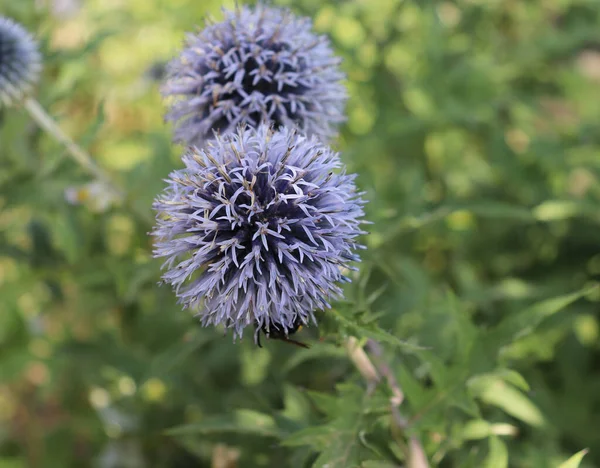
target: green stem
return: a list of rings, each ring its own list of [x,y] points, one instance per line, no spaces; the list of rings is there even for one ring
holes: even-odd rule
[[[118,188],[114,184],[109,176],[99,167],[95,163],[90,155],[78,145],[59,127],[55,121],[36,100],[29,98],[24,101],[24,107],[38,124],[59,142],[64,145],[71,157],[89,173],[102,182],[117,194],[121,201],[124,197],[124,193]]]

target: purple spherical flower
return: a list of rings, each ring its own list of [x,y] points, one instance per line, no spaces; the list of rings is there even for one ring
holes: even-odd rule
[[[163,280],[173,286],[181,303],[187,306],[201,306],[199,314],[203,325],[223,325],[234,330],[234,336],[241,336],[244,328],[250,324],[266,331],[271,327],[283,332],[298,329],[298,320],[305,324],[314,319],[313,311],[328,308],[330,299],[340,297],[342,291],[336,282],[349,280],[343,273],[351,261],[358,261],[356,237],[363,233],[360,228],[364,202],[354,183],[355,175],[346,175],[337,154],[316,140],[289,129],[273,130],[264,124],[255,129],[247,126],[222,136],[217,136],[202,149],[191,148],[183,157],[185,168],[171,173],[168,187],[154,204],[157,215],[155,256],[167,258]]]
[[[8,106],[21,99],[30,89],[33,84],[37,81],[41,67],[41,57],[36,44],[32,37],[22,26],[10,19],[0,16],[0,104]]]
[[[214,131],[221,133],[233,130],[241,123],[257,127],[262,121],[279,126],[295,126],[308,135],[315,135],[325,142],[335,135],[337,125],[344,120],[343,111],[347,93],[341,82],[344,76],[339,69],[340,59],[334,55],[327,37],[313,34],[311,19],[294,17],[288,10],[259,6],[254,8],[239,7],[232,11],[225,11],[225,18],[222,22],[210,24],[197,35],[188,35],[185,47],[180,56],[169,65],[169,75],[163,87],[163,94],[174,98],[166,119],[175,121],[175,140],[187,144],[201,145],[213,136]]]

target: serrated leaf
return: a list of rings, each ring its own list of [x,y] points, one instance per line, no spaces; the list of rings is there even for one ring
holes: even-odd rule
[[[312,466],[315,468],[346,468],[350,466],[356,466],[359,457],[358,446],[353,429],[357,428],[352,428],[347,433],[338,433],[320,454]],[[346,437],[352,434],[352,437]]]
[[[320,453],[313,465],[315,467],[342,468],[360,465],[359,455],[361,451],[360,433],[366,423],[366,415],[363,409],[367,403],[364,390],[352,384],[344,384],[337,387],[339,395],[335,398],[335,405],[327,398],[325,408],[328,414],[327,423],[320,426],[312,427],[299,431],[284,440],[282,444],[288,446],[308,445]]]
[[[405,350],[414,351],[421,350],[423,348],[413,344],[402,341],[393,335],[381,329],[375,324],[371,324],[367,327],[350,320],[338,310],[332,307],[331,312],[342,326],[362,338],[364,337],[369,338],[392,345]]]
[[[327,394],[319,392],[311,391],[307,391],[306,393],[309,397],[315,406],[323,413],[331,415],[335,414],[339,404],[339,401],[336,395]]]
[[[572,456],[567,460],[564,462],[560,464],[558,468],[578,468],[585,455],[588,453],[588,449],[583,449]]]
[[[285,439],[282,443],[282,445],[291,447],[304,446],[309,446],[318,451],[324,450],[328,444],[329,439],[335,436],[338,428],[325,426],[319,426],[315,427],[309,427],[296,432]]]

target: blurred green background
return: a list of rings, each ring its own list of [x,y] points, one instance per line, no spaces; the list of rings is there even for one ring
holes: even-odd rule
[[[431,467],[555,467],[581,449],[589,449],[581,467],[600,467],[600,292],[595,286],[600,277],[600,7],[598,0],[370,0],[286,2],[296,13],[313,18],[317,32],[330,35],[348,76],[348,120],[336,145],[367,196],[370,227],[364,259],[344,300],[319,318],[321,325],[301,332],[297,338],[312,344],[307,351],[274,340],[257,349],[249,335],[236,344],[219,330],[201,328],[189,312],[180,310],[169,287],[158,287],[160,262],[151,259],[151,202],[178,161],[181,149],[172,145],[158,88],[165,63],[176,54],[186,32],[202,25],[207,12],[220,19],[220,0],[0,0],[0,13],[23,23],[39,38],[46,62],[36,97],[128,192],[128,204],[112,207],[87,176],[21,109],[4,109],[0,115],[0,468],[41,467],[319,467],[420,468],[410,441],[419,439]],[[390,419],[389,387],[368,391],[342,345],[349,336],[377,339],[406,396],[399,410],[409,423],[400,429]]]

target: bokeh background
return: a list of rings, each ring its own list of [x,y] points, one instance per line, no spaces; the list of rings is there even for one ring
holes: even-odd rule
[[[172,145],[158,89],[166,62],[176,54],[186,32],[202,25],[207,12],[220,19],[220,8],[234,3],[211,0],[0,0],[0,13],[24,23],[39,40],[46,61],[36,97],[128,192],[128,203],[115,207],[55,141],[42,132],[22,109],[2,109],[0,116],[0,467],[214,467],[423,467],[410,457],[409,436],[419,440],[432,467],[555,467],[581,449],[589,449],[581,467],[600,467],[600,292],[595,286],[600,277],[600,10],[598,0],[325,0],[287,1],[295,12],[313,18],[316,31],[330,35],[348,76],[348,120],[336,145],[367,196],[370,234],[363,239],[368,249],[344,301],[318,317],[322,325],[301,332],[297,338],[313,345],[309,351],[272,340],[259,350],[249,337],[235,344],[218,330],[202,329],[188,311],[181,311],[169,287],[158,287],[160,262],[151,259],[151,203],[171,169],[178,167],[181,148]],[[377,339],[406,396],[400,410],[409,423],[402,431],[391,422],[386,386],[369,393],[343,346],[348,336]]]

